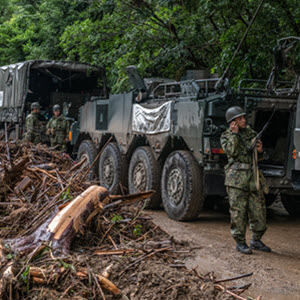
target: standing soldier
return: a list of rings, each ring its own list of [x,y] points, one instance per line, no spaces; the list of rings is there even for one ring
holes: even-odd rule
[[[31,105],[31,113],[27,116],[25,124],[26,127],[25,140],[34,143],[34,144],[38,144],[41,140],[41,133],[40,129],[41,127],[41,123],[39,119],[40,107],[39,103],[34,101]]]
[[[263,154],[262,141],[257,140],[255,147],[250,147],[255,141],[256,133],[251,127],[246,124],[245,113],[241,107],[233,106],[226,111],[226,120],[230,127],[221,135],[221,142],[223,149],[226,154],[228,159],[228,163],[225,167],[225,183],[230,204],[231,226],[231,233],[236,242],[236,250],[244,254],[251,254],[253,249],[268,252],[272,250],[262,242],[261,239],[267,228],[266,223],[266,207],[265,200],[262,188],[264,189],[262,173],[257,177],[255,159],[257,152],[259,156]],[[247,221],[247,214],[249,219],[250,229],[252,232],[252,238],[250,242],[250,248],[246,243],[245,237]]]
[[[66,143],[68,140],[69,125],[68,122],[65,117],[61,114],[61,110],[59,105],[55,104],[53,108],[54,116],[51,118],[46,127],[46,134],[50,136],[51,148],[57,145],[61,146],[58,148],[62,151],[66,151]]]

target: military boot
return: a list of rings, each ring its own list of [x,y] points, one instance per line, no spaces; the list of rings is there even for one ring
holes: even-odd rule
[[[250,247],[252,250],[256,250],[266,252],[271,252],[271,248],[265,245],[262,241],[258,240],[253,240],[253,238],[250,242]]]
[[[245,242],[243,243],[237,243],[236,246],[236,250],[244,254],[252,254],[252,251]]]

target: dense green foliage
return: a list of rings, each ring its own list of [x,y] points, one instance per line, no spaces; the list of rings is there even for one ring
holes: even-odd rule
[[[0,0],[0,65],[8,64],[30,59],[46,59],[82,61],[98,65],[106,66],[108,78],[115,92],[126,88],[127,84],[124,68],[128,65],[136,65],[143,76],[161,76],[179,79],[189,69],[208,68],[215,72],[221,73],[226,67],[251,19],[260,0]],[[233,65],[233,77],[235,82],[243,77],[254,78],[267,78],[273,64],[272,50],[278,38],[290,35],[300,36],[300,8],[298,0],[266,0],[254,24]]]

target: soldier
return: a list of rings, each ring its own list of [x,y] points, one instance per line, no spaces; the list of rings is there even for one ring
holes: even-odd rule
[[[68,142],[68,138],[69,126],[68,122],[65,117],[61,114],[61,110],[59,105],[55,104],[53,108],[54,115],[47,124],[46,129],[46,134],[50,136],[51,148],[57,145],[61,146],[58,148],[62,151],[66,151],[66,142]]]
[[[38,102],[33,102],[31,105],[31,112],[32,113],[27,116],[25,125],[26,127],[25,140],[37,144],[42,141],[41,140],[41,134],[40,130],[41,124],[40,120],[39,120],[40,106]]]
[[[262,242],[261,239],[267,228],[266,223],[266,207],[262,184],[264,179],[261,172],[258,181],[258,186],[255,180],[253,162],[253,151],[251,146],[257,133],[246,124],[245,113],[241,107],[233,106],[226,111],[226,120],[230,127],[221,135],[221,142],[223,149],[226,154],[228,159],[228,163],[225,167],[225,183],[230,204],[231,226],[231,233],[236,242],[236,250],[244,254],[251,254],[253,249],[268,252],[272,250]],[[250,242],[250,248],[246,243],[245,236],[247,221],[247,214],[249,219],[250,229],[252,232],[252,238]],[[256,147],[259,157],[263,153],[262,143],[259,139],[256,143]]]

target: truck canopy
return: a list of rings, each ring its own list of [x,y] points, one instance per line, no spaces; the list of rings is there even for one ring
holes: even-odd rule
[[[27,61],[0,67],[0,110],[6,110],[5,116],[8,110],[24,109],[26,100],[30,102],[38,101],[43,106],[50,105],[49,100],[53,94],[58,92],[67,93],[88,94],[89,96],[95,94],[105,97],[107,93],[106,85],[105,72],[104,68],[96,67],[85,63],[60,61],[40,60]]]

